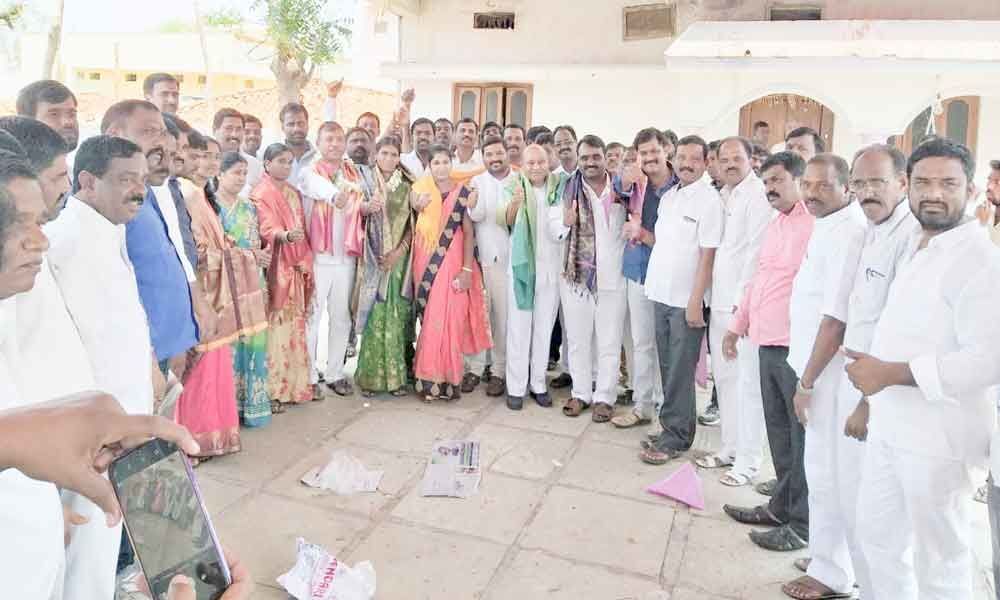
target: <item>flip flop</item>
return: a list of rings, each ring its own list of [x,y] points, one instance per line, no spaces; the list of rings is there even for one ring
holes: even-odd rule
[[[853,594],[849,592],[845,593],[836,592],[827,586],[812,577],[805,575],[783,585],[782,590],[786,595],[797,600],[830,600],[846,598],[851,598]]]
[[[578,417],[591,406],[576,398],[570,398],[562,408],[563,415],[570,417]]]
[[[709,469],[713,469],[732,466],[734,464],[734,460],[728,457],[724,457],[716,453],[703,456],[695,459],[695,464],[702,468]]]

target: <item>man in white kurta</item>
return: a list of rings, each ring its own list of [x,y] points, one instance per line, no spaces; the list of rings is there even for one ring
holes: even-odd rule
[[[728,361],[722,358],[722,341],[733,319],[736,309],[753,274],[768,223],[777,214],[768,201],[764,184],[752,169],[749,147],[742,138],[728,138],[719,144],[719,174],[725,184],[720,193],[725,214],[722,242],[717,252],[713,271],[709,329],[709,346],[712,352],[711,367],[721,415],[721,446],[716,453],[698,460],[699,467],[732,467],[721,479],[722,483],[734,486],[745,485],[755,477],[761,465],[765,428],[763,406],[761,395],[758,348],[746,336],[737,341],[737,361]]]
[[[791,597],[790,589],[819,589],[826,593],[845,593],[851,591],[854,581],[843,523],[839,511],[838,490],[834,487],[838,439],[843,436],[843,424],[837,420],[837,393],[845,360],[841,350],[847,319],[847,308],[864,236],[865,226],[863,213],[848,193],[849,171],[847,163],[838,156],[824,154],[815,157],[807,163],[801,186],[806,207],[817,219],[801,266],[794,280],[790,304],[790,338],[788,362],[799,380],[793,402],[798,419],[805,429],[803,464],[808,488],[810,564],[807,575],[786,584],[784,589]]]
[[[125,245],[125,223],[133,216],[134,198],[143,198],[146,167],[145,157],[138,152],[127,158],[111,158],[108,171],[100,175],[85,173],[79,175],[88,182],[68,202],[62,213],[49,229],[52,245],[49,252],[50,265],[66,306],[86,350],[97,388],[114,396],[128,414],[151,414],[153,410],[153,351],[145,312],[140,299],[135,276]],[[95,578],[114,571],[121,534],[120,527],[105,528],[98,508],[81,500],[81,512],[88,507],[91,524],[76,531],[79,556],[71,550],[70,559],[79,558],[82,571],[90,570]],[[78,170],[87,166],[88,142],[84,142],[77,156]],[[123,179],[132,181],[136,189],[122,188],[117,182]],[[108,585],[94,579],[94,585]],[[97,187],[96,178],[105,183]]]
[[[862,150],[855,159],[851,176],[851,188],[869,220],[848,306],[848,317],[843,347],[860,352],[868,352],[875,327],[882,313],[891,284],[906,257],[906,248],[917,224],[906,202],[906,159],[899,150],[889,146],[878,145]],[[834,423],[832,456],[836,465],[832,487],[838,492],[840,525],[846,534],[855,580],[863,600],[872,597],[871,582],[867,563],[860,546],[857,526],[859,475],[863,466],[865,430],[867,425],[868,403],[851,384],[843,371],[838,390]],[[853,414],[855,422],[847,423]]]
[[[500,138],[490,138],[482,150],[488,170],[472,178],[471,185],[479,191],[475,206],[469,206],[469,215],[474,224],[479,261],[482,267],[484,283],[488,299],[489,315],[494,346],[490,352],[492,359],[490,366],[492,377],[487,383],[486,393],[491,396],[499,396],[505,393],[507,374],[506,347],[508,311],[508,295],[511,284],[510,267],[510,236],[508,228],[498,220],[498,212],[505,204],[505,190],[518,175],[511,170],[504,145]],[[483,352],[469,358],[467,371],[476,374],[484,372],[487,362],[487,353]]]
[[[572,282],[564,275],[574,265],[564,264],[559,288],[564,317],[564,332],[568,339],[569,361],[572,378],[572,398],[562,409],[567,416],[578,416],[582,410],[594,405],[593,421],[606,422],[613,416],[621,352],[622,334],[626,310],[626,286],[622,268],[625,241],[621,235],[626,216],[625,208],[615,200],[610,175],[606,169],[605,144],[595,136],[586,136],[578,143],[579,168],[574,175],[590,205],[594,231],[595,268],[593,289],[589,289],[590,282]],[[550,235],[559,240],[567,240],[573,227],[581,228],[579,206],[572,200],[564,197],[549,210]],[[596,346],[597,376],[593,376],[593,351]],[[572,177],[567,186],[567,195],[574,186]],[[584,257],[578,257],[577,264],[581,263]]]
[[[973,566],[969,522],[971,495],[985,472],[996,415],[994,386],[1000,383],[1000,321],[992,317],[1000,291],[1000,250],[990,242],[987,231],[963,213],[974,196],[974,160],[966,147],[944,140],[934,140],[920,145],[908,159],[909,205],[923,231],[912,237],[906,251],[907,261],[897,272],[873,336],[870,354],[848,352],[853,361],[847,368],[851,382],[869,399],[870,417],[858,507],[858,531],[871,574],[873,598],[957,600],[973,598]]]

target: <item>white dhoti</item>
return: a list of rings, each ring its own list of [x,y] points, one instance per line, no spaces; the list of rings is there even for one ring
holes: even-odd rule
[[[351,330],[350,300],[354,284],[356,260],[347,259],[340,263],[325,263],[317,260],[314,266],[315,282],[316,286],[312,310],[307,329],[307,341],[312,367],[310,371],[310,383],[317,383],[317,349],[322,318],[325,310],[329,318],[327,363],[324,376],[327,382],[332,383],[344,378],[344,361]]]
[[[846,422],[857,406],[861,398],[861,394],[853,385],[843,371],[838,392],[837,415],[836,419],[839,424],[840,435],[835,437],[834,457],[836,461],[834,488],[839,492],[839,507],[854,572],[855,582],[860,589],[859,600],[867,600],[873,598],[869,568],[860,543],[860,533],[858,529],[858,497],[865,454],[866,444],[843,434]]]
[[[966,464],[961,460],[922,455],[877,441],[869,441],[866,448],[859,495],[857,520],[862,549],[867,560],[872,582],[871,598],[899,600],[965,600],[973,598],[972,578],[973,558],[970,547],[969,508],[975,487]]]
[[[845,521],[837,485],[837,453],[843,433],[843,422],[838,419],[839,409],[838,389],[844,372],[844,358],[838,352],[815,381],[807,413],[808,421],[805,430],[804,465],[808,488],[810,565],[807,574],[837,592],[849,592],[853,589],[854,575],[847,540]]]
[[[623,327],[627,305],[625,289],[617,290],[598,290],[594,296],[571,287],[566,281],[560,281],[560,295],[565,318],[564,331],[568,341],[570,366],[573,381],[572,396],[588,404],[595,402],[614,405],[617,399],[617,386],[620,364]],[[593,356],[595,348],[597,363],[596,391],[591,389],[595,381],[593,375]]]
[[[722,440],[719,454],[734,459],[733,471],[751,475],[760,469],[766,432],[761,391],[758,346],[747,337],[740,338],[737,343],[737,360],[727,361],[722,354],[722,341],[733,317],[733,313],[716,309],[712,311],[709,329],[712,372],[722,418],[720,426]]]
[[[650,417],[656,414],[655,407],[663,398],[657,347],[655,337],[655,328],[653,303],[646,297],[643,284],[627,279],[627,317],[625,321],[625,352],[636,411]]]

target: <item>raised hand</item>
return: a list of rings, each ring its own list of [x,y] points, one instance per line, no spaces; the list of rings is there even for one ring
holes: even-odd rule
[[[344,81],[342,77],[341,79],[327,84],[327,93],[330,98],[337,98],[343,87]]]

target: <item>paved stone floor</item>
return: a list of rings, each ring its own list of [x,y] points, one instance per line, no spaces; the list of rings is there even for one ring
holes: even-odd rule
[[[730,489],[717,483],[718,473],[701,471],[707,506],[699,512],[643,491],[645,487],[675,471],[680,462],[654,468],[640,463],[636,454],[645,429],[621,431],[584,417],[566,419],[558,409],[566,395],[556,395],[556,407],[545,410],[530,403],[518,414],[479,392],[452,404],[423,405],[414,397],[339,398],[331,393],[324,402],[291,408],[263,430],[243,430],[243,452],[203,464],[196,473],[223,541],[246,561],[259,584],[255,599],[286,599],[274,579],[293,564],[297,535],[321,545],[349,564],[370,559],[377,570],[378,600],[667,600],[780,599],[780,583],[798,575],[791,562],[804,554],[776,555],[757,548],[746,537],[747,528],[729,520],[720,509],[723,503],[756,504],[764,499],[749,488]],[[484,473],[479,494],[469,499],[423,498],[418,490],[430,444],[436,438],[467,438],[482,441]],[[346,449],[369,467],[386,470],[377,493],[343,497],[306,488],[297,480],[311,467],[324,464],[334,449]],[[976,505],[977,553],[989,565],[988,526],[983,505]],[[691,456],[715,446],[718,428],[700,428]],[[986,568],[977,573],[977,598],[987,598]]]

